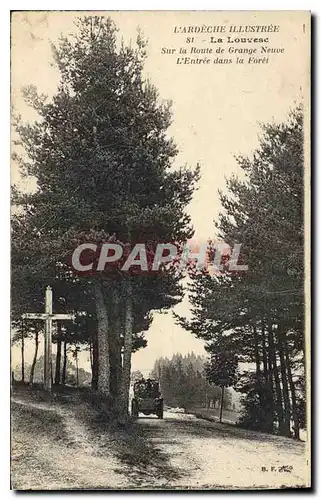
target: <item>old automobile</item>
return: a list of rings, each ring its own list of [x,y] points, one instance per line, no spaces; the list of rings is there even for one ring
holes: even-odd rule
[[[163,399],[160,392],[159,382],[157,380],[148,378],[150,379],[141,379],[134,383],[134,396],[132,400],[131,407],[131,413],[134,418],[138,418],[140,412],[145,415],[156,414],[159,419],[163,419]]]

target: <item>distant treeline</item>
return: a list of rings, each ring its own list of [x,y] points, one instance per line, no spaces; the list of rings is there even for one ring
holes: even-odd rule
[[[65,372],[62,370],[63,379],[62,377],[61,383],[66,385],[77,386],[77,367],[72,361],[68,359]],[[42,356],[37,359],[35,364],[33,378],[34,383],[43,383],[44,361],[44,357]],[[90,372],[85,371],[83,368],[79,367],[78,370],[78,386],[86,385],[90,385],[92,376]],[[21,372],[21,364],[17,364],[13,370],[13,374],[14,380],[18,381],[22,379]],[[25,381],[29,381],[31,377],[32,364],[25,363],[24,368]],[[53,355],[53,367],[57,366],[56,365],[56,357],[57,356]],[[53,373],[53,382],[55,379],[55,373]]]
[[[156,361],[151,375],[160,381],[161,391],[165,402],[168,406],[188,409],[199,406],[209,407],[218,407],[221,396],[221,388],[210,384],[206,379],[204,373],[205,358],[191,353],[184,356],[180,354],[176,354],[170,359],[161,357]],[[231,393],[226,389],[224,400],[224,407],[228,409],[231,405]]]

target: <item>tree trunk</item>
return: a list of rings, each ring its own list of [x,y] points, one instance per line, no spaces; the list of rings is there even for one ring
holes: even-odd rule
[[[260,406],[262,410],[265,410],[265,400],[262,389],[261,373],[260,364],[261,364],[259,348],[259,340],[256,325],[253,325],[254,346],[254,350],[256,369],[256,390],[258,394]],[[265,429],[265,421],[261,422],[264,431]]]
[[[132,341],[133,320],[132,287],[130,277],[125,283],[126,300],[125,307],[125,321],[124,340],[123,363],[122,378],[121,383],[120,404],[121,416],[128,416],[129,396],[131,367]]]
[[[256,367],[256,381],[259,389],[260,385],[260,380],[261,376],[260,367],[260,359],[258,343],[258,338],[257,329],[255,325],[253,325],[254,346],[254,350]]]
[[[278,369],[276,355],[274,340],[273,328],[271,322],[269,322],[268,329],[269,354],[271,368],[274,378],[276,397],[276,409],[278,417],[279,430],[282,430],[284,423],[284,413],[283,408],[281,387],[280,383],[280,379]]]
[[[90,360],[91,372],[93,372],[93,359],[92,344],[92,340],[90,340],[89,343],[89,356]]]
[[[65,385],[66,383],[67,365],[67,342],[65,339],[64,344],[64,357],[62,373],[62,385]]]
[[[120,411],[121,402],[120,400],[122,369],[121,346],[120,338],[121,330],[121,324],[120,317],[121,313],[120,308],[120,291],[114,288],[113,295],[113,300],[111,306],[110,316],[112,320],[112,326],[110,329],[109,341],[110,357],[110,388],[114,410],[116,414]]]
[[[96,305],[96,309],[98,328],[98,391],[103,398],[110,397],[110,361],[109,356],[108,333],[108,314],[105,305],[102,287],[102,283],[97,278],[94,282],[94,288]]]
[[[271,406],[273,414],[274,416],[275,404],[274,396],[273,375],[273,364],[271,351],[270,346],[269,336],[268,335],[267,344],[267,357],[268,373],[268,377],[269,385],[271,392]]]
[[[269,384],[269,373],[268,366],[267,353],[266,346],[265,327],[263,321],[262,324],[262,352],[263,368],[263,372],[264,378],[267,384]]]
[[[29,384],[31,385],[33,384],[35,367],[37,359],[39,343],[39,333],[37,329],[35,332],[35,350],[33,359],[31,367],[30,372]]]
[[[262,350],[263,368],[263,372],[265,388],[264,392],[265,396],[264,406],[266,411],[266,430],[269,432],[273,432],[273,424],[274,400],[273,393],[272,372],[273,371],[269,372],[266,344],[265,326],[262,320]]]
[[[291,429],[290,425],[291,421],[291,410],[289,394],[288,382],[287,377],[286,366],[284,356],[283,338],[284,338],[282,326],[279,325],[277,331],[278,349],[279,353],[281,374],[284,405],[284,428],[283,432],[286,437],[291,437]]]
[[[76,385],[78,389],[79,386],[79,372],[78,355],[78,351],[76,351]]]
[[[25,380],[25,368],[24,349],[24,325],[22,321],[21,332],[21,378],[23,383]]]
[[[221,389],[221,402],[220,411],[220,415],[219,420],[221,424],[222,422],[222,417],[223,409],[224,393],[224,386],[222,386]]]
[[[98,340],[97,331],[95,331],[92,338],[92,379],[91,386],[93,390],[97,390],[98,388]]]
[[[58,385],[60,384],[61,374],[61,353],[62,341],[59,337],[57,340],[57,351],[56,356],[55,375],[55,384]],[[59,330],[59,325],[58,327],[58,332]]]
[[[295,439],[299,439],[299,433],[300,429],[298,415],[297,411],[296,394],[295,386],[293,380],[289,355],[288,348],[287,344],[285,339],[284,348],[285,354],[285,358],[287,369],[289,383],[290,387],[292,404],[292,409],[294,425],[294,435]]]

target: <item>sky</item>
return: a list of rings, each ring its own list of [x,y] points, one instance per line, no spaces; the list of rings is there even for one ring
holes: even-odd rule
[[[307,14],[296,12],[226,12],[220,11],[196,12],[131,12],[110,12],[125,42],[135,39],[138,25],[148,40],[145,74],[158,89],[160,98],[172,100],[173,121],[169,132],[176,142],[179,152],[176,163],[193,167],[199,162],[201,167],[201,177],[198,188],[188,209],[195,229],[195,239],[203,241],[215,237],[213,220],[217,218],[220,208],[218,190],[225,188],[226,179],[235,174],[240,175],[235,158],[239,154],[250,155],[257,146],[261,123],[283,121],[294,103],[307,99],[309,72],[308,47],[309,42]],[[73,31],[73,23],[76,13],[70,12],[14,12],[12,19],[12,103],[25,121],[33,120],[36,115],[22,102],[21,87],[34,83],[40,92],[51,96],[55,91],[58,80],[58,72],[52,65],[50,41],[56,43],[61,33],[65,35]],[[270,47],[284,47],[284,53],[270,55],[268,64],[232,64],[188,65],[176,64],[179,47],[188,47],[186,41],[187,35],[175,33],[180,26],[224,26],[267,25],[280,26],[277,33],[268,33]],[[175,352],[204,354],[204,343],[175,324],[172,313],[155,314],[153,324],[147,333],[148,347],[133,355],[133,369],[139,369],[147,373],[159,356],[171,357]],[[34,180],[28,179],[22,180],[14,163],[12,169],[12,181],[29,190],[34,188]],[[195,48],[214,47],[209,41],[209,35],[203,36],[194,34]],[[175,309],[184,316],[189,314],[189,304],[187,298]],[[162,49],[176,49],[176,54],[163,54]],[[246,33],[249,37],[266,35]],[[225,37],[222,47],[228,48]],[[13,359],[19,354],[15,347]],[[31,353],[33,349],[29,345],[27,351]],[[85,353],[82,362],[87,363]],[[245,44],[234,44],[239,48]]]

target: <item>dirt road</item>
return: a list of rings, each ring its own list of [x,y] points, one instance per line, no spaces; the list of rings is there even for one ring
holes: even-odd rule
[[[307,460],[305,456],[304,444],[285,438],[243,430],[232,426],[201,420],[191,415],[175,414],[167,412],[163,421],[157,420],[153,417],[140,419],[137,424],[142,426],[148,438],[156,446],[171,457],[171,464],[181,473],[181,477],[174,481],[173,485],[183,484],[189,488],[202,487],[230,487],[234,488],[257,487],[268,487],[302,486],[307,484]]]
[[[142,417],[127,429],[112,429],[101,423],[95,424],[88,411],[84,419],[83,407],[72,405],[37,403],[16,399],[13,408],[12,485],[14,489],[72,489],[77,488],[96,489],[137,489],[158,489],[169,488],[188,489],[207,488],[211,489],[232,488],[288,487],[303,486],[307,484],[307,463],[304,452],[304,444],[287,439],[241,430],[235,427],[201,420],[191,415],[177,414],[166,412],[162,421],[154,417]]]

